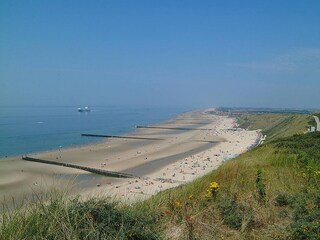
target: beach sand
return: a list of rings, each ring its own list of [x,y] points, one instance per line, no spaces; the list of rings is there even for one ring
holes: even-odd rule
[[[114,178],[101,176],[84,171],[65,167],[25,161],[18,157],[13,157],[0,160],[0,201],[11,201],[12,197],[17,201],[31,197],[33,193],[43,194],[52,190],[67,188],[72,194],[79,194],[85,197],[94,196],[109,196],[126,201],[133,201],[146,198],[160,191],[189,182],[212,171],[225,161],[234,157],[246,151],[256,143],[260,137],[259,131],[249,131],[241,129],[235,129],[236,119],[223,116],[208,114],[208,110],[202,110],[185,113],[167,121],[153,126],[158,128],[140,128],[126,136],[148,138],[156,138],[161,140],[127,139],[107,139],[95,144],[28,155],[32,157],[66,163],[70,163],[100,169],[123,172],[134,174],[138,178]]]

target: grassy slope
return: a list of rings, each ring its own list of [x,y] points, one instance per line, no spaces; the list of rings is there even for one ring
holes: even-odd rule
[[[267,142],[277,138],[282,137],[292,136],[293,134],[297,134],[305,132],[309,124],[308,121],[315,121],[311,116],[307,115],[297,114],[243,114],[239,119],[240,127],[251,129],[262,129],[263,134],[267,135]]]
[[[144,202],[138,203],[131,207],[121,206],[110,207],[107,201],[100,201],[86,202],[85,206],[77,201],[65,200],[54,200],[49,206],[41,204],[33,208],[28,212],[17,210],[13,215],[4,217],[0,229],[0,239],[5,239],[9,236],[13,239],[21,239],[30,237],[30,232],[34,231],[36,238],[51,238],[60,237],[67,233],[69,239],[95,239],[101,236],[106,236],[111,239],[155,239],[159,238],[172,239],[287,239],[291,237],[295,239],[312,239],[315,235],[306,235],[316,233],[320,223],[312,220],[320,218],[320,193],[317,199],[316,190],[320,188],[319,177],[314,175],[320,168],[319,161],[313,160],[320,158],[320,134],[308,134],[278,140],[265,144],[246,153],[233,160],[228,161],[216,170],[209,174],[189,184],[173,189],[165,191]],[[300,133],[307,124],[308,117],[302,115],[296,116],[288,115],[276,116],[267,114],[265,120],[262,115],[248,117],[252,128],[256,126],[269,132],[273,139],[288,135],[286,131],[275,132],[285,122],[291,134]],[[219,182],[219,189],[213,196],[205,197],[206,192],[212,181]],[[261,173],[261,180],[257,182],[259,169]]]

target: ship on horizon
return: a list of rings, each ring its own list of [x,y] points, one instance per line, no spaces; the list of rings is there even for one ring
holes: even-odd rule
[[[79,108],[77,109],[78,111],[79,112],[89,112],[92,110],[87,106],[83,108]]]

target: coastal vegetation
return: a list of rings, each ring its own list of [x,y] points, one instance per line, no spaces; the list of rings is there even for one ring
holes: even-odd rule
[[[0,239],[111,239],[158,239],[158,235],[154,229],[154,218],[143,215],[143,213],[125,208],[108,199],[93,198],[85,201],[80,200],[79,197],[71,197],[65,192],[52,192],[47,199],[40,197],[32,204],[9,211],[5,211],[2,215],[0,231]]]
[[[240,126],[252,129],[260,128],[268,137],[267,142],[247,152],[232,160],[227,161],[216,170],[207,175],[188,184],[161,192],[147,200],[130,205],[122,203],[115,203],[109,199],[94,199],[82,201],[79,197],[70,197],[67,193],[57,193],[51,194],[49,199],[44,200],[40,198],[33,204],[10,211],[4,211],[0,220],[0,239],[317,239],[320,233],[320,133],[304,133],[311,117],[307,115],[295,114],[250,114],[239,117]]]
[[[306,131],[308,127],[316,124],[312,115],[300,114],[289,114],[269,113],[266,114],[243,114],[238,117],[238,121],[239,127],[248,129],[250,130],[261,129],[263,135],[267,135],[266,141],[270,141],[277,138],[282,137],[292,136],[293,134],[302,133]]]

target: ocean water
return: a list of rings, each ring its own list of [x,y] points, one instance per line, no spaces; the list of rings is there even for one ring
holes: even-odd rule
[[[98,142],[102,140],[101,138],[87,137],[81,137],[81,133],[85,133],[115,135],[121,135],[133,131],[136,125],[144,125],[156,123],[172,118],[188,109],[180,108],[168,108],[154,107],[156,108],[131,107],[101,106],[97,107],[91,106],[91,112],[85,113],[79,113],[76,107],[0,107],[0,157],[12,156],[35,152],[57,149]]]

